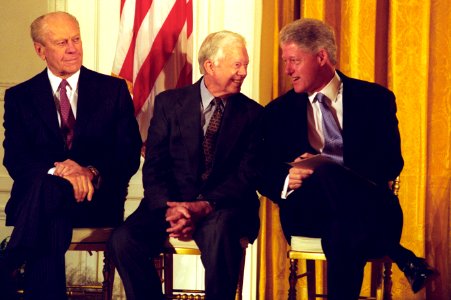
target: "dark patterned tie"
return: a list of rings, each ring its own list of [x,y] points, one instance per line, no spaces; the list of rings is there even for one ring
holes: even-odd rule
[[[328,104],[328,99],[325,95],[321,93],[317,93],[316,98],[320,104],[323,121],[322,123],[323,127],[324,143],[323,154],[342,164],[343,164],[343,141],[341,131],[335,118]]]
[[[60,97],[59,96],[60,104],[61,125],[61,129],[65,138],[66,144],[69,149],[71,149],[74,132],[75,118],[71,108],[70,102],[67,95],[66,87],[68,86],[68,82],[64,79],[60,83],[59,89]]]
[[[223,113],[223,104],[221,98],[215,98],[211,101],[211,105],[214,107],[214,111],[210,120],[204,137],[203,144],[202,143],[204,153],[205,161],[205,167],[204,171],[202,175],[202,180],[206,180],[210,174],[213,162],[215,151],[216,142]]]

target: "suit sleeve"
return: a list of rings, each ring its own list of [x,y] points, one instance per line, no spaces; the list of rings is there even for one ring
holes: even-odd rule
[[[118,98],[118,111],[116,127],[115,147],[114,145],[115,153],[112,161],[107,162],[108,166],[104,167],[112,166],[114,169],[107,171],[118,176],[119,181],[122,183],[127,183],[133,175],[138,170],[140,162],[140,155],[142,143],[137,122],[134,113],[133,103],[125,82],[122,80],[119,87]],[[102,174],[102,170],[98,171]]]
[[[26,93],[16,88],[12,88],[7,90],[5,94],[4,119],[5,138],[3,143],[4,149],[4,158],[3,162],[10,175],[14,181],[19,180],[31,180],[39,176],[46,174],[49,169],[53,166],[53,162],[48,159],[48,156],[39,155],[39,151],[36,151],[32,138],[26,125],[27,123],[25,119],[31,119],[33,116],[27,116],[26,112],[22,109],[22,98],[26,97]]]
[[[251,112],[249,116],[249,124],[243,130],[243,135],[241,141],[240,150],[241,154],[237,162],[226,162],[222,174],[214,173],[210,176],[216,176],[220,178],[212,178],[212,183],[211,187],[207,186],[206,191],[202,195],[206,200],[212,202],[217,209],[223,208],[240,207],[253,207],[255,204],[258,177],[261,172],[260,153],[262,138],[260,128],[262,112],[261,106]]]
[[[143,167],[143,178],[144,196],[143,203],[151,210],[157,208],[166,207],[166,202],[170,199],[169,192],[169,182],[174,179],[171,175],[171,160],[169,148],[169,126],[163,106],[166,101],[161,94],[155,98],[154,113],[148,131],[148,137],[146,143],[146,155]]]

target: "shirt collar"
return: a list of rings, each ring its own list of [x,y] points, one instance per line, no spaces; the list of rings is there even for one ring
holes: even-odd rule
[[[309,99],[312,104],[317,94],[318,93],[322,93],[323,94],[334,103],[337,99],[337,96],[339,92],[341,84],[341,79],[336,71],[335,74],[329,83],[322,89],[319,92],[316,92],[308,96]]]
[[[62,79],[51,72],[49,68],[47,68],[47,73],[51,84],[52,90],[55,94],[57,92]],[[66,79],[69,85],[71,90],[74,90],[77,86],[80,74],[80,70],[78,70],[78,71]]]
[[[202,78],[200,85],[201,100],[204,111],[215,97],[210,93],[205,84],[204,78]],[[225,108],[226,103],[225,99],[221,98],[222,102]]]

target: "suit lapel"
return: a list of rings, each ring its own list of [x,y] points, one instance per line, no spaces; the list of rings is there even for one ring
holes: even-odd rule
[[[46,69],[38,75],[34,83],[31,100],[41,118],[43,122],[49,129],[51,133],[63,140],[62,134],[60,128],[58,121],[58,116],[56,108],[55,101],[49,79],[48,80],[47,69]]]
[[[196,83],[186,88],[186,91],[182,92],[185,96],[179,98],[176,104],[176,107],[174,107],[178,125],[178,130],[179,130],[185,145],[189,158],[192,163],[192,168],[197,169],[199,162],[201,147],[203,135],[201,124],[200,101],[201,101],[200,88],[200,80]]]
[[[96,97],[92,95],[95,91],[93,89],[95,86],[94,78],[90,77],[89,71],[83,67],[81,67],[80,74],[78,86],[77,113],[76,118],[76,122],[74,130],[74,140],[79,133],[81,127],[89,121],[85,112],[93,111],[93,105],[99,105],[96,102],[91,100],[91,97]]]
[[[234,147],[240,135],[241,130],[244,128],[247,121],[246,115],[247,113],[247,109],[240,100],[240,93],[229,98],[225,109],[221,126],[217,142],[215,155],[215,159],[213,165],[213,171],[215,166],[224,161],[225,161],[230,152]]]
[[[343,143],[344,145],[348,144],[344,141],[348,140],[349,136],[355,125],[354,121],[356,114],[352,113],[356,106],[353,103],[356,97],[352,83],[345,75],[338,71],[337,71],[343,83],[343,100],[342,98],[343,104],[343,132],[342,130]],[[346,147],[344,147],[344,154],[346,151]],[[359,126],[355,127],[359,129]]]

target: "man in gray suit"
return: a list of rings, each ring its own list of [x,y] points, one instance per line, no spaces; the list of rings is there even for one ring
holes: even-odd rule
[[[4,164],[14,182],[9,200],[6,207],[7,225],[13,225],[14,229],[4,257],[0,261],[0,292],[2,299],[14,298],[11,281],[11,271],[26,260],[25,285],[25,298],[30,299],[66,299],[65,263],[64,257],[71,240],[73,227],[110,227],[119,225],[123,221],[124,205],[129,180],[139,167],[141,142],[132,102],[126,83],[122,80],[94,72],[82,66],[83,50],[78,21],[72,15],[62,12],[54,12],[39,17],[31,24],[31,34],[36,52],[47,64],[47,68],[35,77],[7,90],[5,96],[5,113],[4,118],[5,136],[4,147],[5,151]]]
[[[240,239],[245,236],[251,241],[255,240],[259,226],[259,202],[256,192],[255,180],[257,172],[255,152],[257,144],[254,140],[262,107],[257,103],[239,92],[246,75],[249,62],[244,39],[238,34],[226,30],[208,35],[199,50],[199,65],[204,76],[193,85],[160,93],[155,100],[155,112],[149,128],[145,161],[143,169],[144,197],[138,209],[113,234],[110,241],[112,257],[124,283],[127,299],[163,299],[160,280],[150,258],[161,254],[164,241],[170,236],[183,239],[192,237],[201,251],[201,257],[206,273],[205,278],[206,300],[234,299],[242,253]]]

